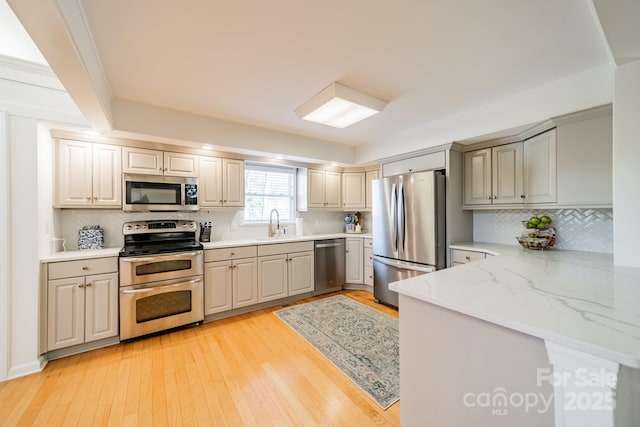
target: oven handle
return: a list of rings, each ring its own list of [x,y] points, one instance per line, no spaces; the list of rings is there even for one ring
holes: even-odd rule
[[[166,254],[161,254],[155,255],[148,257],[124,257],[120,258],[121,261],[130,263],[137,262],[141,262],[158,261],[162,257],[167,256],[184,258],[185,257],[194,257],[202,254],[202,251],[195,251],[191,252],[186,252]]]
[[[152,292],[156,291],[159,289],[163,289],[175,287],[181,287],[187,285],[193,285],[203,280],[200,277],[195,279],[185,281],[181,281],[177,283],[169,284],[154,286],[147,286],[142,288],[136,289],[122,289],[119,291],[123,294],[136,294]]]

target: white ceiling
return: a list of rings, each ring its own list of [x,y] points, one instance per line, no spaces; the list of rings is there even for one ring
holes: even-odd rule
[[[569,113],[561,108],[597,102],[609,96],[605,94],[543,111],[530,112],[508,122],[456,132],[465,125],[452,119],[555,82],[563,82],[600,67],[611,66],[609,50],[590,0],[401,0],[390,2],[363,0],[308,2],[296,0],[249,1],[99,0],[8,0],[57,75],[94,127],[130,132],[146,132],[149,136],[206,140],[205,136],[159,123],[156,136],[150,123],[136,124],[137,117],[160,117],[160,113],[178,120],[194,120],[215,133],[224,121],[271,130],[270,137],[294,137],[290,146],[263,147],[265,151],[304,154],[303,144],[314,144],[343,153],[345,158],[363,147],[384,147],[376,152],[393,154],[434,144],[425,133],[423,145],[404,143],[404,134],[414,139],[434,123],[448,124],[440,139],[458,139],[501,130],[497,126],[520,126],[549,118],[552,113]],[[381,114],[342,130],[299,120],[293,110],[334,80],[390,102]],[[232,147],[235,143],[213,139],[215,143]],[[257,147],[240,140],[237,148]]]

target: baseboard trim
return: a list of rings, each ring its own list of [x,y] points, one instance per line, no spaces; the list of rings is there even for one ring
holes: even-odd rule
[[[26,363],[16,366],[9,368],[7,380],[11,380],[28,375],[35,373],[41,372],[46,363],[41,356],[39,359],[31,362]]]

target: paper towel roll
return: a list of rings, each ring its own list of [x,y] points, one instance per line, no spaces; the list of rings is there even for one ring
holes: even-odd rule
[[[304,235],[303,224],[303,219],[301,218],[297,218],[295,219],[296,235],[300,235],[298,236]]]

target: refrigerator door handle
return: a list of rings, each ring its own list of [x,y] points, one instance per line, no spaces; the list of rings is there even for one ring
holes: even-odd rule
[[[392,186],[391,195],[391,205],[390,210],[392,214],[392,234],[391,239],[393,247],[393,251],[397,253],[398,249],[398,228],[397,205],[397,197],[396,186],[395,182]]]
[[[427,273],[435,272],[436,268],[431,266],[417,265],[410,263],[400,261],[396,261],[381,257],[377,256],[374,256],[374,261],[379,262],[388,266],[400,269],[422,272]]]
[[[398,202],[397,200],[398,208],[398,233],[399,235],[398,240],[399,242],[398,247],[401,243],[402,253],[405,249],[406,237],[406,223],[405,200],[404,187],[402,183],[400,183],[399,189]]]

